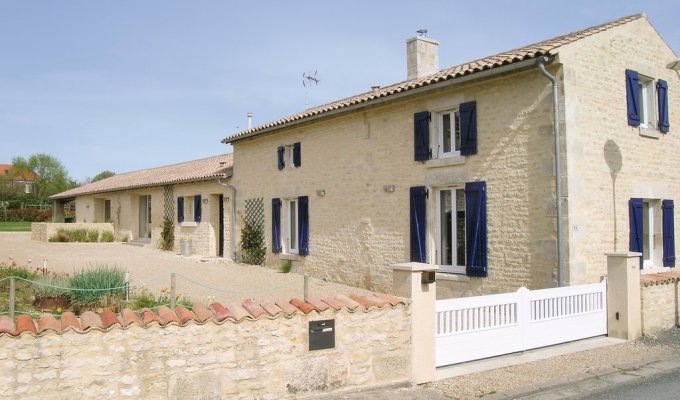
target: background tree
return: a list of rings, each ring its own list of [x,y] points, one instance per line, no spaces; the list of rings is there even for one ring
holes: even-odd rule
[[[69,177],[68,172],[61,162],[57,158],[45,153],[37,153],[30,156],[26,159],[20,156],[14,157],[12,161],[13,168],[17,173],[26,172],[31,172],[39,176],[35,186],[35,198],[44,202],[50,195],[64,191],[77,186],[74,180]]]
[[[90,181],[91,182],[97,182],[97,181],[105,179],[115,175],[115,172],[113,172],[109,170],[105,170],[101,172],[93,177]]]

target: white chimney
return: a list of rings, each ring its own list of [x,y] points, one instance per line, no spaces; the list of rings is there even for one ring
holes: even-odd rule
[[[252,112],[248,112],[247,115],[247,125],[248,129],[251,129],[252,127],[252,116],[253,116]]]
[[[411,80],[435,73],[439,71],[438,52],[438,42],[423,36],[420,36],[407,39],[407,79]]]

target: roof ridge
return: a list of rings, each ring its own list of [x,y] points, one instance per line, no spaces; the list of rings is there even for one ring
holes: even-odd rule
[[[238,324],[244,321],[255,321],[263,319],[291,318],[297,314],[307,315],[312,312],[320,313],[327,311],[335,313],[344,309],[351,313],[360,311],[367,312],[377,308],[405,306],[410,300],[391,295],[376,292],[369,295],[360,295],[352,294],[348,296],[337,295],[333,298],[321,298],[311,297],[306,300],[294,298],[285,302],[277,301],[275,307],[273,301],[264,300],[258,303],[253,299],[246,299],[240,302],[230,302],[224,305],[217,302],[207,307],[200,303],[194,304],[191,310],[178,304],[174,310],[166,306],[159,307],[154,311],[146,307],[136,311],[126,308],[115,314],[110,311],[95,312],[86,311],[78,319],[73,312],[64,312],[58,321],[52,313],[41,313],[36,319],[27,314],[18,315],[13,322],[8,316],[0,316],[0,336],[18,337],[27,332],[37,337],[49,331],[59,334],[72,330],[78,333],[87,333],[93,331],[109,332],[115,328],[124,330],[134,325],[146,328],[156,326],[163,327],[174,325],[185,327],[191,323],[203,325],[210,321],[215,324],[221,325],[227,322]]]
[[[596,33],[630,22],[646,17],[646,13],[638,13],[604,23],[512,49],[442,69],[429,75],[388,85],[377,90],[364,92],[309,108],[300,112],[288,115],[261,125],[235,133],[223,139],[221,143],[229,143],[250,137],[269,130],[321,114],[365,103],[381,98],[419,88],[425,86],[471,74],[548,54],[560,47]]]

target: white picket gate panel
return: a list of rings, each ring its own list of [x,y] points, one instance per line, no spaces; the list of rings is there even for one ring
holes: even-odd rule
[[[442,366],[562,343],[607,334],[606,299],[606,281],[595,284],[537,290],[531,291],[523,287],[513,293],[443,300],[436,301],[436,366]]]

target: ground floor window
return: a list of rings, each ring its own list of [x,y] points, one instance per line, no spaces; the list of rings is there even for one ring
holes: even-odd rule
[[[272,253],[297,254],[304,256],[309,255],[309,201],[307,196],[300,196],[296,198],[272,198]]]
[[[461,188],[446,188],[437,190],[436,204],[437,226],[437,246],[436,253],[437,263],[443,272],[465,273],[466,257],[466,249],[465,238],[466,234],[465,201],[465,191]]]
[[[284,199],[284,207],[285,211],[284,216],[284,247],[283,249],[284,253],[294,254],[298,254],[299,250],[298,243],[298,198],[292,199]]]
[[[660,267],[674,267],[675,263],[674,247],[674,206],[672,200],[632,198],[629,203],[630,237],[629,250],[641,253],[640,268],[645,269]]]

